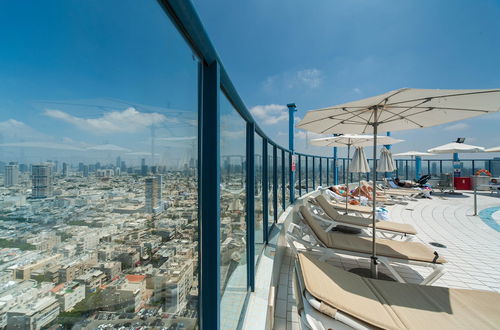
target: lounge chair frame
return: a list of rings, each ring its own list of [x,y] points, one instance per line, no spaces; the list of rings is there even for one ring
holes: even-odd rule
[[[342,226],[355,228],[366,231],[367,236],[371,237],[372,235],[373,228],[371,227],[364,226],[341,222],[334,219],[330,217],[326,213],[321,207],[320,205],[311,205],[310,207],[312,210],[311,215],[316,219],[325,223],[329,225],[325,231],[328,232],[338,225]],[[398,232],[390,230],[376,228],[376,233],[382,238],[390,239],[394,239],[400,237],[404,241],[410,241],[414,239],[414,235],[406,233]],[[316,211],[323,213],[319,214],[314,211]]]
[[[287,240],[295,255],[297,255],[299,250],[305,250],[313,253],[319,255],[319,260],[323,261],[331,259],[336,256],[346,255],[370,259],[371,254],[357,252],[346,250],[335,249],[327,247],[321,242],[315,234],[305,223],[300,212],[299,215],[302,225],[302,226],[295,223],[290,223],[286,235]],[[442,264],[432,263],[391,257],[377,256],[377,260],[387,268],[391,274],[395,277],[398,282],[407,283],[396,270],[393,266],[393,264],[399,264],[431,268],[433,271],[418,284],[425,285],[430,285],[439,279],[444,274],[445,270]],[[305,248],[303,249],[298,248],[295,244],[295,241],[299,243]],[[297,230],[301,236],[297,236],[293,230]],[[306,239],[306,237],[312,238],[313,241]]]

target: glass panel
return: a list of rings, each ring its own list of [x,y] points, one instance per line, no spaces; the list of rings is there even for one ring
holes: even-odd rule
[[[439,161],[435,161],[431,160],[430,163],[430,169],[431,175],[433,178],[437,178],[440,177],[440,170]]]
[[[469,177],[473,175],[472,166],[472,160],[462,160],[461,163],[461,177]]]
[[[246,215],[246,123],[231,105],[225,97],[221,97],[221,170],[222,183],[221,188],[221,226],[220,230],[221,248],[221,263],[220,267],[221,287],[221,329],[235,329],[238,325],[247,292],[247,249],[246,238],[247,234]]]
[[[321,161],[321,185],[326,187],[327,185],[327,175],[328,177],[327,169],[327,165],[328,159],[324,158],[322,158]]]
[[[307,182],[308,192],[310,192],[314,190],[313,179],[313,157],[307,157]]]
[[[9,285],[9,290],[25,293],[16,297],[16,308],[22,316],[7,317],[3,320],[14,328],[26,328],[19,323],[30,318],[31,313],[45,313],[43,321],[36,324],[37,328],[95,328],[111,322],[118,327],[126,323],[141,327],[154,322],[157,328],[179,327],[181,323],[188,329],[196,327],[197,307],[197,240],[197,123],[198,113],[197,60],[156,1],[83,1],[33,2],[28,5],[15,1],[1,3],[0,36],[3,46],[0,55],[0,151],[1,173],[5,170],[8,188],[3,191],[0,228],[3,259],[2,268],[13,273],[3,273],[1,281],[16,280]]]
[[[272,144],[268,144],[268,229],[271,231],[272,225],[275,221],[274,210],[274,188],[273,190],[274,184],[274,164],[273,151],[274,147]]]
[[[306,192],[307,185],[306,178],[306,157],[302,156],[298,156],[300,157],[300,181],[301,194],[304,195]]]
[[[497,158],[497,157],[492,160],[489,161],[487,165],[489,165],[490,166],[479,167],[476,164],[476,171],[479,169],[484,168],[489,169],[493,177],[500,177],[500,159]],[[478,161],[475,163],[483,163],[479,161]]]
[[[328,185],[331,186],[334,184],[334,177],[335,165],[335,161],[332,159],[330,159],[328,160],[329,164],[328,181]]]
[[[263,217],[263,191],[262,187],[263,173],[263,160],[262,156],[263,140],[258,134],[255,134],[255,140],[254,144],[255,150],[255,211],[254,215],[255,219],[255,261],[257,262],[258,257],[262,251],[264,244]]]
[[[283,190],[282,188],[284,183],[283,181],[283,177],[282,156],[282,149],[277,148],[277,153],[277,179],[278,187],[277,185],[278,206],[277,204],[278,212],[278,218],[283,212]]]
[[[290,180],[290,154],[289,152],[285,152],[285,185],[284,183],[285,189],[285,207],[287,207],[290,203],[290,191],[291,187]]]

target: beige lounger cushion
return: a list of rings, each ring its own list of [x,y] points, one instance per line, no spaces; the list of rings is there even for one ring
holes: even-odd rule
[[[385,281],[364,278],[320,261],[308,254],[298,254],[300,270],[304,280],[305,289],[321,303],[379,328],[390,329],[500,329],[500,294],[492,292],[455,289]]]
[[[316,201],[330,218],[338,222],[355,225],[368,227],[372,227],[372,222],[371,218],[364,218],[355,216],[345,215],[340,214],[337,210],[335,210],[332,204],[328,202],[324,196],[316,196]],[[396,232],[409,234],[414,235],[417,233],[415,229],[412,225],[408,224],[403,224],[394,222],[386,221],[382,221],[376,220],[376,227],[379,229],[388,230]]]
[[[320,241],[328,248],[368,254],[372,254],[372,239],[368,237],[362,237],[336,232],[327,232],[321,227],[320,223],[313,218],[305,206],[301,206],[300,212],[305,222],[309,226]],[[435,257],[434,252],[430,248],[420,242],[395,241],[388,239],[376,239],[376,250],[378,256],[382,256],[400,259],[427,262],[433,262]],[[445,258],[439,257],[435,262],[441,264],[446,262]]]
[[[356,212],[364,213],[369,214],[373,213],[372,212],[372,208],[368,206],[358,205],[354,205],[348,204],[348,210]],[[345,203],[337,203],[329,202],[332,206],[333,207],[340,210],[345,210]]]

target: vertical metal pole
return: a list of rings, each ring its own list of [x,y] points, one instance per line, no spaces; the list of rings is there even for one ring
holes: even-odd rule
[[[269,228],[268,224],[269,218],[269,180],[268,171],[269,173],[268,164],[268,144],[267,139],[263,138],[262,153],[263,156],[262,161],[262,198],[263,220],[264,240],[266,244],[269,242],[269,237],[268,232]]]
[[[350,155],[350,150],[351,144],[348,144],[347,147],[347,171],[348,175],[345,176],[345,189],[346,193],[345,200],[345,213],[348,214],[348,204],[349,190],[348,185],[349,179],[350,163],[349,159]]]
[[[200,288],[200,329],[219,329],[220,325],[220,197],[220,110],[219,95],[220,77],[219,66],[216,61],[209,65],[202,65],[201,74],[202,103],[199,117],[200,127],[200,133],[199,140],[201,160],[201,168],[199,182],[200,209],[199,213],[200,267],[200,278],[199,282]]]
[[[255,290],[255,280],[254,282],[255,275],[255,139],[254,135],[255,131],[255,124],[253,123],[247,122],[246,129],[246,169],[247,173],[246,196],[246,209],[247,231],[247,260],[248,264],[247,269],[248,286],[252,292]]]
[[[474,216],[477,216],[477,184],[474,184]]]
[[[292,170],[292,158],[294,154],[294,114],[296,111],[296,105],[293,103],[287,104],[289,112],[289,147],[290,151],[289,170],[290,192],[290,202],[293,203],[295,199],[295,183],[294,185],[295,177],[295,171]]]
[[[337,147],[333,147],[333,159],[334,163],[333,172],[333,185],[338,185],[338,165],[337,163],[338,159],[337,157],[338,149]],[[337,136],[337,134],[334,134],[334,136]]]
[[[377,118],[377,107],[374,110],[374,119],[373,130],[374,134],[373,155],[373,166],[372,170],[373,176],[372,183],[373,181],[372,194],[372,244],[371,269],[373,278],[377,279],[378,275],[378,263],[376,255],[376,176],[377,160],[376,155],[378,127]]]
[[[421,168],[421,158],[420,156],[416,156],[415,159],[415,179],[419,179],[420,178]]]
[[[280,150],[281,154],[281,171],[282,177],[281,179],[282,185],[281,189],[282,193],[282,209],[285,210],[286,206],[286,177],[285,168],[286,170],[285,163],[285,151],[282,149]]]
[[[276,223],[278,218],[278,186],[277,165],[277,147],[273,145],[273,201],[274,209],[273,207],[274,213],[274,217],[273,222]]]
[[[330,161],[327,157],[326,160],[326,185],[329,186],[329,181],[330,183],[329,179],[330,171]]]

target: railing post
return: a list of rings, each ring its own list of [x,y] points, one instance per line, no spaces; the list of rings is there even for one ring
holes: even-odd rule
[[[329,182],[330,168],[330,162],[328,158],[326,158],[326,186],[329,186]]]
[[[247,174],[246,197],[246,207],[247,229],[247,259],[248,265],[247,270],[248,286],[252,292],[254,291],[255,285],[254,279],[255,275],[255,139],[254,135],[255,131],[255,124],[247,121],[246,130],[246,166]]]
[[[286,206],[286,186],[285,159],[285,151],[282,149],[280,150],[281,154],[281,170],[282,168],[281,174],[282,178],[281,179],[282,185],[281,189],[282,195],[282,209],[285,210]]]
[[[289,112],[289,144],[290,156],[289,165],[290,197],[290,202],[293,203],[295,199],[295,191],[294,187],[295,173],[292,169],[292,158],[294,155],[294,118],[294,114],[297,110],[296,109],[296,105],[293,103],[287,104]]]
[[[273,145],[273,203],[274,207],[273,209],[274,213],[274,217],[273,222],[276,223],[278,216],[278,198],[277,193],[278,195],[278,187],[277,166],[277,147]]]
[[[200,64],[200,79],[199,83],[201,95],[201,101],[199,115],[199,135],[200,157],[199,162],[200,166],[199,185],[199,238],[200,276],[199,280],[200,290],[199,314],[200,318],[199,323],[201,329],[219,329],[220,325],[220,110],[219,95],[220,77],[219,66],[216,61],[208,65]]]

